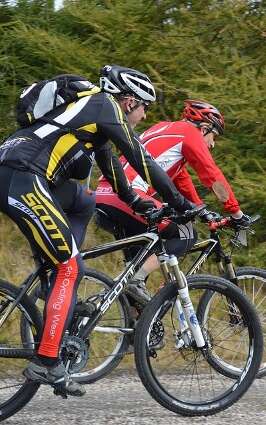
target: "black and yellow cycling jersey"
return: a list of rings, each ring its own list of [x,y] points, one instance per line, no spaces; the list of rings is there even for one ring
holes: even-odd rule
[[[77,101],[67,105],[63,105],[53,110],[48,116],[54,123],[38,121],[29,127],[18,130],[0,146],[0,163],[16,169],[28,171],[45,178],[50,183],[56,186],[71,178],[82,179],[88,177],[94,157],[104,176],[105,176],[112,185],[114,191],[119,194],[120,198],[126,202],[132,202],[135,196],[128,183],[118,158],[112,153],[110,141],[119,149],[133,167],[149,185],[153,186],[165,201],[182,210],[191,208],[190,204],[177,190],[166,174],[153,160],[143,147],[129,125],[126,116],[113,96],[103,92],[95,92],[94,88],[92,94],[88,93]],[[73,129],[80,130],[87,136],[79,140],[77,134],[72,131]]]

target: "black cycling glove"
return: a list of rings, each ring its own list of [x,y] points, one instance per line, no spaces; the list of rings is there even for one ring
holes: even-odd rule
[[[144,214],[148,210],[156,207],[155,203],[151,200],[145,199],[140,198],[142,197],[137,196],[131,204],[132,205],[130,205],[134,212],[140,214]]]
[[[201,221],[206,223],[212,221],[219,221],[221,218],[220,214],[216,213],[217,212],[210,211],[204,208],[198,215],[200,217]]]
[[[233,227],[237,229],[245,229],[249,227],[251,223],[251,218],[249,215],[245,214],[243,214],[241,218],[235,218],[231,217],[231,223],[232,227]]]

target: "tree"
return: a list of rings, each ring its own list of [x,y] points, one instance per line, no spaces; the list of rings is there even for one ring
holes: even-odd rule
[[[86,76],[93,81],[97,81],[99,67],[110,62],[137,68],[149,74],[156,85],[159,101],[149,112],[148,119],[143,128],[162,119],[177,119],[183,106],[183,100],[188,97],[196,97],[208,100],[224,112],[226,123],[226,136],[218,146],[216,157],[230,179],[234,179],[236,191],[243,203],[243,207],[255,212],[260,201],[262,213],[266,213],[266,207],[264,203],[266,158],[266,125],[265,121],[266,109],[266,63],[265,1],[231,0],[192,0],[188,1],[160,0],[67,0],[63,9],[54,12],[53,1],[34,1],[20,0],[14,8],[3,3],[0,24],[0,124],[3,136],[15,128],[13,106],[20,88],[36,80],[47,78],[62,72],[71,72]],[[266,231],[262,229],[261,238],[265,240]]]

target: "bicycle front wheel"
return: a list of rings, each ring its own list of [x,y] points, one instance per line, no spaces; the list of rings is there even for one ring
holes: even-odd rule
[[[19,410],[23,408],[26,403],[29,402],[39,388],[39,384],[34,383],[27,381],[21,373],[27,365],[27,359],[33,356],[37,344],[40,340],[42,325],[41,317],[35,306],[28,297],[24,296],[9,316],[5,318],[13,301],[18,298],[19,289],[7,282],[0,280],[0,366],[0,377],[1,381],[0,386],[0,421],[5,419],[14,414]],[[27,325],[27,335],[26,339],[22,336],[20,325],[22,319]]]
[[[138,372],[143,384],[155,400],[168,409],[184,416],[204,416],[214,414],[227,408],[237,401],[248,389],[256,375],[261,361],[263,346],[263,336],[257,313],[252,305],[239,289],[223,279],[207,275],[191,276],[188,280],[190,296],[196,312],[206,290],[213,291],[216,297],[215,308],[209,309],[207,322],[202,322],[202,317],[198,317],[206,343],[203,349],[197,348],[190,330],[180,333],[178,319],[175,309],[175,305],[178,293],[176,285],[172,283],[165,286],[152,300],[146,308],[141,317],[136,330],[135,343],[135,359]],[[230,379],[213,367],[210,360],[217,351],[221,359],[223,355],[226,362],[230,362],[241,371],[235,380]],[[234,312],[229,308],[234,305]]]

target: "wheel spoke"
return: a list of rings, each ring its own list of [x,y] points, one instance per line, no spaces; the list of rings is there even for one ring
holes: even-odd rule
[[[244,290],[249,299],[253,302],[259,315],[264,334],[266,335],[266,274],[266,270],[260,269],[247,268],[241,269],[237,269],[238,283],[241,289]],[[266,353],[264,353],[262,363],[260,368],[259,377],[266,375]]]

